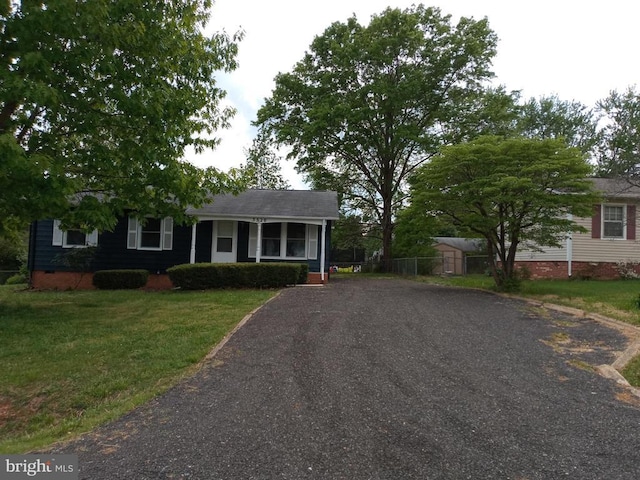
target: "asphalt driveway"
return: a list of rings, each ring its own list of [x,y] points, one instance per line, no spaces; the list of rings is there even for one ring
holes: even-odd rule
[[[79,455],[80,478],[91,479],[425,479],[636,479],[640,477],[640,409],[628,391],[595,373],[589,366],[610,363],[629,342],[622,334],[593,321],[536,309],[522,302],[475,291],[461,290],[391,279],[335,279],[328,287],[288,288],[257,312],[196,376],[124,418],[58,450]]]

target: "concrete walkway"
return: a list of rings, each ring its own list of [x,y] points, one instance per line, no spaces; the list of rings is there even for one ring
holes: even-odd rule
[[[482,292],[447,288],[394,279],[335,279],[327,287],[287,289],[261,309],[210,359],[196,376],[120,420],[59,449],[60,453],[79,453],[80,479],[357,479],[636,479],[640,477],[640,411],[637,398],[626,388],[597,374],[591,366],[612,363],[631,342],[623,333],[590,319],[538,308],[527,303]]]

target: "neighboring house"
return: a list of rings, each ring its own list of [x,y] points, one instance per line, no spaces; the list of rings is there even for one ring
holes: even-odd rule
[[[167,268],[178,264],[202,262],[296,262],[309,264],[309,283],[325,283],[328,279],[331,223],[339,218],[336,192],[289,190],[249,190],[237,195],[218,195],[213,197],[212,202],[198,209],[188,209],[186,213],[198,219],[196,224],[181,226],[174,224],[171,218],[149,218],[143,226],[134,216],[120,218],[112,232],[86,234],[77,230],[62,231],[57,220],[42,220],[34,222],[31,227],[28,264],[33,288],[91,288],[92,272],[107,269],[145,269],[151,272],[147,288],[168,288],[172,286],[166,274]],[[60,257],[74,249],[97,246],[88,273],[81,274],[60,263]]]
[[[620,263],[640,262],[640,244],[638,240],[637,213],[640,200],[640,188],[619,179],[593,178],[594,187],[602,193],[604,199],[602,203],[594,206],[593,215],[589,218],[573,218],[574,221],[586,229],[587,233],[573,233],[563,240],[559,248],[544,247],[539,251],[522,246],[516,256],[516,267],[524,268],[530,273],[532,278],[615,278],[620,276]]]
[[[434,268],[433,274],[447,274],[460,275],[467,274],[467,257],[470,256],[486,255],[486,252],[482,251],[484,247],[484,241],[481,239],[469,239],[454,237],[434,237],[434,243],[433,247],[442,255],[442,263]]]

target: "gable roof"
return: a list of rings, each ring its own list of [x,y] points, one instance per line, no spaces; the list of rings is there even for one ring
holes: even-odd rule
[[[483,246],[483,239],[469,239],[457,237],[435,237],[433,238],[435,245],[442,244],[455,248],[463,252],[474,252],[482,250]]]
[[[186,214],[202,217],[258,217],[288,219],[316,219],[337,220],[339,217],[337,193],[332,191],[290,190],[247,190],[237,195],[225,194],[214,196],[211,202],[197,209],[189,208]]]
[[[640,186],[632,184],[627,180],[623,178],[594,178],[592,179],[595,189],[601,192],[605,197],[614,198],[619,198],[640,199]]]

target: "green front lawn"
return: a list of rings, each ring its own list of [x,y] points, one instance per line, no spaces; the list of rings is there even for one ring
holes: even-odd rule
[[[71,437],[122,414],[170,387],[187,374],[194,372],[202,359],[245,315],[274,295],[275,291],[257,290],[193,292],[87,291],[59,292],[41,292],[19,291],[15,287],[3,286],[0,290],[0,430],[0,453],[18,453],[45,446],[55,441]]]
[[[522,290],[517,295],[557,304],[564,305],[608,316],[640,327],[640,310],[638,303],[640,292],[640,280],[621,280],[609,281],[587,280],[531,280],[522,282]],[[458,277],[416,277],[422,281],[439,284],[491,290],[494,285],[493,279],[485,275],[471,275]]]

